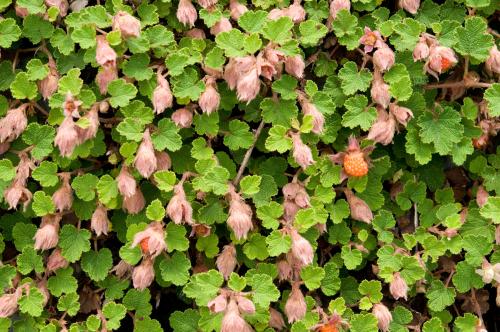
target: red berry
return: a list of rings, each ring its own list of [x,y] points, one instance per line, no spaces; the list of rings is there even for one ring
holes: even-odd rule
[[[149,237],[146,238],[145,238],[140,242],[140,246],[143,253],[148,253],[149,251]]]
[[[345,155],[343,162],[344,169],[345,173],[349,176],[358,177],[362,177],[368,173],[368,164],[366,161],[362,152],[357,151],[355,152],[350,152]]]

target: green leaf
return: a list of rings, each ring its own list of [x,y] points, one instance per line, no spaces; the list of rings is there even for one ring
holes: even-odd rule
[[[343,246],[342,247],[341,252],[341,256],[344,262],[344,264],[348,270],[352,270],[354,269],[361,264],[362,260],[362,252],[357,249],[353,249],[351,248],[347,245]]]
[[[262,30],[263,36],[269,40],[274,42],[278,44],[282,44],[291,38],[291,33],[293,26],[293,22],[290,18],[285,16],[278,19],[277,20],[267,21],[264,26]]]
[[[33,317],[38,317],[42,314],[43,310],[43,304],[45,299],[43,294],[35,287],[30,287],[29,291],[19,299],[18,303],[20,311]]]
[[[219,33],[215,39],[217,46],[224,50],[227,57],[241,57],[246,55],[244,48],[244,34],[237,29],[231,29],[231,30]]]
[[[80,78],[81,71],[77,68],[73,68],[68,71],[66,75],[59,80],[58,85],[58,92],[65,95],[69,92],[75,95],[80,94],[83,84],[83,79]]]
[[[262,205],[257,208],[257,216],[262,222],[262,226],[271,229],[276,229],[279,227],[279,223],[278,219],[282,216],[284,211],[283,206],[276,202],[271,202],[267,204]]]
[[[267,251],[271,257],[276,257],[281,254],[286,253],[290,250],[291,246],[291,239],[289,235],[284,234],[278,230],[274,230],[271,234],[266,237]]]
[[[99,178],[93,174],[88,173],[81,175],[74,178],[71,184],[71,186],[75,192],[76,196],[80,199],[84,201],[92,201],[95,197],[95,191]]]
[[[144,124],[139,121],[135,118],[126,118],[120,122],[116,128],[119,133],[127,139],[132,141],[139,142],[142,140],[144,129]]]
[[[275,100],[271,98],[266,98],[261,102],[260,107],[262,111],[263,120],[267,123],[272,123],[273,125],[290,126],[292,119],[296,118],[298,113],[298,109],[294,100],[287,100],[281,99]]]
[[[47,286],[51,294],[57,297],[59,297],[63,294],[75,293],[78,287],[78,282],[73,276],[73,270],[70,266],[64,269],[60,269],[56,270],[55,275],[49,278]]]
[[[462,138],[464,128],[461,122],[461,117],[459,113],[448,107],[445,107],[441,113],[435,115],[430,112],[426,112],[418,118],[418,125],[421,129],[420,134],[423,143],[432,143],[434,146],[436,151],[441,155],[446,155],[449,153],[456,143],[460,142]]]
[[[49,71],[48,67],[45,63],[44,65],[41,60],[34,58],[36,59],[31,59],[26,65],[27,73],[29,77],[32,81],[40,80],[46,77]]]
[[[16,21],[12,18],[8,18],[0,20],[0,47],[6,48],[10,48],[13,42],[17,41],[21,35],[21,29],[17,26]]]
[[[495,196],[489,196],[487,202],[484,206],[480,208],[480,214],[484,217],[492,220],[494,224],[499,224],[500,222],[500,197]]]
[[[163,330],[160,324],[157,320],[147,317],[142,320],[138,320],[135,324],[134,328],[134,332],[162,332]]]
[[[150,303],[151,301],[151,295],[148,289],[140,291],[136,289],[130,289],[127,293],[123,299],[123,303],[129,311],[135,310],[136,316],[141,317],[149,316],[152,311],[152,307]]]
[[[101,248],[98,252],[94,251],[90,251],[83,253],[81,260],[81,267],[93,281],[100,281],[105,279],[113,265],[112,252],[107,248]]]
[[[186,230],[183,226],[172,223],[168,223],[166,227],[166,240],[167,248],[168,252],[172,252],[174,250],[182,251],[186,251],[189,247],[189,241],[186,237]]]
[[[194,68],[189,67],[184,70],[182,74],[171,78],[171,82],[173,87],[173,93],[176,98],[184,99],[188,99],[194,101],[198,99],[201,94],[205,89],[205,84],[199,78],[198,74]]]
[[[382,285],[380,281],[376,280],[363,280],[359,285],[359,290],[360,294],[364,295],[368,298],[371,303],[379,303],[382,299],[383,298],[382,291]]]
[[[218,271],[214,270],[210,270],[207,272],[199,273],[191,276],[191,280],[184,286],[183,291],[186,296],[194,299],[197,305],[202,306],[206,306],[208,302],[214,298],[218,292],[224,281],[224,279]]]
[[[339,291],[341,285],[341,281],[339,277],[339,270],[338,266],[334,263],[328,262],[323,267],[325,275],[321,282],[321,291],[327,296],[332,296]]]
[[[454,288],[445,287],[442,281],[438,280],[433,280],[430,287],[425,294],[428,300],[428,307],[433,311],[440,311],[444,309],[448,306],[454,303],[455,299],[455,292]]]
[[[326,26],[321,23],[314,20],[307,20],[299,24],[299,30],[301,35],[300,40],[301,44],[307,47],[316,46],[321,39],[326,36],[328,30]]]
[[[347,109],[342,118],[342,125],[350,128],[354,128],[358,126],[362,129],[366,131],[370,128],[377,117],[377,113],[374,107],[368,107],[368,99],[363,95],[358,94],[346,100],[344,105]]]
[[[262,178],[261,176],[255,175],[251,175],[253,176],[248,175],[248,176],[243,177],[240,182],[240,192],[246,195],[253,195],[259,192],[260,190],[260,186]]]
[[[472,288],[480,289],[484,284],[480,276],[475,272],[475,268],[464,261],[457,263],[456,269],[456,273],[452,277],[453,284],[459,293],[466,293]]]
[[[423,324],[423,332],[444,332],[445,330],[442,322],[439,318],[435,317],[427,321]]]
[[[355,62],[350,61],[345,63],[343,67],[339,71],[339,77],[341,81],[341,85],[343,92],[347,95],[351,95],[359,91],[366,91],[370,85],[372,78],[372,74],[366,69],[361,69],[358,73],[358,68]]]
[[[316,267],[309,265],[304,267],[303,267],[300,272],[301,279],[309,290],[314,290],[320,287],[323,279],[325,277],[326,273],[324,269],[320,267]]]
[[[283,99],[288,100],[295,100],[297,95],[296,91],[295,90],[297,86],[297,80],[293,77],[289,75],[283,75],[280,79],[273,82],[272,87],[273,91],[279,93]]]
[[[153,221],[161,221],[165,216],[165,209],[163,205],[159,199],[156,199],[150,203],[146,209],[146,214],[147,218]]]
[[[0,161],[0,180],[4,181],[8,181],[12,180],[15,176],[16,174],[16,170],[11,161],[7,159],[3,159],[1,160]],[[35,174],[33,174],[34,179],[35,178]],[[56,168],[57,170],[57,165]]]
[[[102,312],[106,318],[106,327],[109,329],[118,329],[120,326],[120,322],[125,316],[127,311],[125,306],[122,304],[118,304],[114,302],[107,302],[102,308]]]
[[[243,248],[243,252],[248,258],[252,260],[256,259],[261,260],[265,260],[269,255],[268,250],[267,252],[266,238],[260,234],[254,232],[245,244]]]
[[[421,32],[425,31],[425,25],[411,18],[406,18],[400,22],[395,24],[393,28],[396,34],[391,37],[391,44],[394,45],[397,51],[412,50],[418,41],[420,36]]]
[[[12,229],[12,236],[14,240],[14,244],[17,250],[21,252],[25,247],[34,245],[34,236],[37,230],[36,226],[30,223],[21,223],[17,222]]]
[[[357,17],[351,14],[346,10],[342,10],[338,12],[335,20],[333,20],[332,27],[335,33],[339,40],[339,44],[346,46],[348,50],[352,50],[359,46],[359,40],[363,33],[362,29],[358,25],[358,21]]]
[[[488,103],[488,109],[491,116],[500,116],[500,83],[494,83],[492,86],[487,89],[484,93],[484,98]]]
[[[36,216],[42,216],[56,212],[55,211],[55,206],[53,202],[52,203],[52,198],[42,191],[38,191],[34,193],[33,198],[32,208],[35,213]]]
[[[112,200],[118,197],[118,189],[117,184],[115,179],[110,176],[111,175],[106,174],[101,177],[98,182],[96,186],[97,191],[100,201],[104,204],[111,204]]]
[[[274,284],[271,276],[267,274],[261,274],[257,273],[253,274],[248,283],[252,288],[253,292],[253,302],[258,306],[265,308],[269,307],[270,303],[278,300],[280,296],[280,292]]]
[[[60,297],[57,306],[58,310],[62,312],[66,312],[70,316],[75,316],[78,312],[80,309],[79,295],[75,293],[69,293],[71,294],[67,294]]]
[[[26,275],[33,271],[37,273],[41,273],[44,271],[44,267],[42,257],[31,247],[25,247],[22,251],[22,253],[17,256],[17,266],[18,270],[21,274]]]
[[[88,230],[84,229],[78,230],[74,225],[66,224],[61,228],[58,246],[62,249],[61,250],[62,255],[71,263],[75,262],[80,259],[82,253],[86,252],[90,250],[90,243],[89,241],[91,234]]]
[[[465,27],[459,27],[455,30],[457,41],[455,48],[461,55],[471,57],[471,59],[481,62],[487,59],[489,55],[489,51],[493,45],[493,36],[487,32],[487,23],[483,18],[475,16],[476,17],[468,17],[465,21]]]
[[[150,60],[149,55],[142,53],[140,54],[135,54],[130,57],[127,62],[123,63],[123,70],[124,74],[130,77],[134,78],[139,81],[148,80],[153,76],[153,70],[148,67]]]
[[[41,17],[36,15],[29,15],[24,18],[23,23],[23,35],[29,39],[33,44],[38,44],[43,39],[47,39],[51,37],[54,30],[54,28],[52,24]]]
[[[71,34],[71,38],[75,43],[79,43],[81,48],[86,49],[94,47],[96,44],[96,31],[94,27],[90,26],[86,25],[88,26],[77,27]]]
[[[266,140],[265,145],[266,149],[272,151],[276,151],[280,153],[284,153],[292,148],[292,140],[287,134],[288,130],[286,127],[279,125],[274,125],[269,131],[269,135]]]
[[[247,123],[239,120],[233,120],[229,122],[229,132],[224,138],[224,144],[232,150],[237,150],[243,148],[249,148],[253,143],[253,136]]]
[[[169,323],[172,329],[176,332],[190,332],[198,330],[198,322],[200,318],[200,315],[198,311],[193,309],[188,309],[183,312],[179,311],[176,311],[171,314],[169,318]]]
[[[176,182],[176,176],[174,172],[165,170],[163,171],[159,171],[154,174],[154,178],[156,183],[156,186],[161,190],[167,192],[171,191]]]
[[[378,321],[377,320],[373,314],[356,314],[351,318],[350,323],[350,331],[355,332],[377,331],[377,325]]]
[[[189,271],[191,267],[191,263],[189,259],[183,253],[176,251],[171,257],[163,259],[160,264],[159,267],[161,274],[163,280],[170,282],[177,286],[181,286],[185,285],[188,281],[190,276]]]
[[[132,99],[136,96],[137,91],[136,87],[132,84],[127,82],[123,79],[117,79],[108,84],[108,92],[111,96],[109,102],[112,107],[122,107],[127,105],[130,101]]]
[[[35,122],[31,122],[26,129],[22,134],[22,138],[25,143],[33,146],[31,153],[32,157],[37,160],[41,160],[50,154],[53,150],[53,143],[55,136],[55,131],[54,127],[47,125],[41,125]]]
[[[248,32],[252,33],[261,31],[266,21],[268,13],[264,11],[260,10],[255,11],[249,10],[242,15],[238,18],[238,26]]]
[[[27,73],[23,72],[19,72],[10,86],[10,90],[14,98],[19,99],[26,99],[33,100],[37,95],[38,90],[36,84],[30,80],[30,78]]]
[[[20,1],[16,1],[16,5],[22,8],[23,8],[27,9],[29,14],[41,14],[45,13],[46,9],[45,4],[44,6],[44,1],[40,0],[18,0]]]

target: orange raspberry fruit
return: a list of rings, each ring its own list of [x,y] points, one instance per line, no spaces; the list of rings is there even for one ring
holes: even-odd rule
[[[343,165],[345,173],[349,176],[358,177],[362,177],[368,173],[368,164],[366,161],[362,152],[351,152],[346,154],[343,161]]]
[[[448,58],[442,57],[441,60],[441,67],[443,72],[444,72],[451,68],[452,64],[452,63]]]
[[[140,242],[140,246],[143,253],[148,253],[149,251],[149,237],[146,238],[145,238]]]
[[[336,326],[330,324],[326,324],[322,326],[321,326],[318,331],[321,332],[338,332],[338,330]]]

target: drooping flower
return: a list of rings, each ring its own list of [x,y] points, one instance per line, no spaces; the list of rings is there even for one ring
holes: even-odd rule
[[[375,70],[373,77],[372,85],[370,90],[371,96],[374,102],[381,106],[385,109],[389,106],[391,98],[389,90],[389,85],[385,83],[379,71]]]
[[[307,312],[307,307],[303,293],[300,289],[300,285],[297,281],[292,284],[292,289],[290,294],[285,304],[284,310],[290,324],[304,318]]]
[[[23,104],[16,108],[8,110],[4,118],[0,119],[0,143],[11,142],[18,138],[22,134],[26,128],[28,122],[26,114],[26,109],[28,106],[28,104]]]
[[[206,35],[204,31],[204,30],[197,28],[192,28],[192,29],[185,31],[184,35],[187,37],[189,37],[195,39],[206,39]]]
[[[183,24],[192,27],[194,26],[194,24],[198,17],[196,9],[190,0],[180,0],[179,3],[176,14],[178,20]]]
[[[299,133],[290,133],[292,140],[292,154],[296,163],[304,169],[315,163],[313,158],[311,149],[307,145],[303,143]]]
[[[140,212],[144,209],[145,205],[145,199],[142,192],[139,187],[136,187],[136,188],[133,195],[131,196],[124,196],[123,200],[122,207],[127,213],[132,214],[136,214]]]
[[[392,322],[392,315],[389,310],[384,304],[380,303],[375,303],[372,310],[373,315],[377,318],[378,323],[378,327],[381,331],[385,332],[389,331],[389,327],[391,322]]]
[[[234,186],[230,185],[229,188],[229,215],[227,221],[228,226],[232,229],[237,240],[246,239],[248,232],[253,229],[252,217],[253,215],[251,208],[235,190]]]
[[[52,251],[52,252],[47,261],[47,270],[50,274],[50,272],[54,272],[59,269],[63,269],[69,266],[69,262],[62,256],[61,249],[57,248]]]
[[[451,48],[442,46],[431,46],[430,51],[428,59],[424,66],[424,68],[428,73],[437,78],[439,78],[439,74],[444,73],[455,65],[458,61],[454,52]]]
[[[395,272],[393,275],[393,279],[390,283],[390,285],[389,289],[392,296],[397,300],[401,298],[407,300],[408,287],[406,282],[401,276],[399,272]]]
[[[155,155],[157,160],[157,171],[168,170],[171,168],[172,164],[171,158],[170,157],[166,151],[155,151]]]
[[[427,42],[427,38],[425,36],[421,36],[413,51],[413,58],[415,62],[420,60],[424,60],[428,58],[430,53],[430,50]]]
[[[116,62],[117,55],[113,48],[112,49],[110,45],[106,38],[106,36],[100,35],[96,37],[97,46],[96,47],[96,61],[99,65],[103,66],[106,64],[115,64]]]
[[[4,198],[8,205],[9,205],[9,209],[15,209],[19,202],[21,202],[25,210],[31,201],[32,197],[32,193],[26,188],[24,184],[20,183],[20,181],[14,180],[11,185],[4,190]]]
[[[132,273],[132,280],[134,288],[139,290],[143,290],[150,286],[154,280],[155,274],[152,258],[146,257],[142,260],[141,264],[135,267]]]
[[[199,105],[202,111],[207,114],[211,114],[219,108],[220,102],[221,97],[217,90],[216,79],[212,76],[206,76],[204,80],[205,82],[205,90],[200,96],[199,101]]]
[[[270,327],[280,331],[285,328],[285,324],[282,313],[271,307],[270,306],[269,311],[270,315],[269,324]]]
[[[370,208],[366,202],[360,198],[355,195],[352,190],[345,188],[344,192],[350,208],[351,218],[355,220],[360,221],[367,223],[371,223],[373,219],[373,214]]]
[[[305,63],[301,55],[296,55],[294,56],[290,56],[286,57],[285,62],[285,71],[289,74],[299,79],[301,79],[304,75]]]
[[[58,212],[62,212],[71,209],[73,201],[73,191],[69,181],[71,177],[71,173],[66,172],[58,174],[62,181],[62,185],[52,196],[52,200]]]
[[[119,279],[122,279],[127,278],[132,274],[133,270],[134,267],[125,261],[124,260],[120,260],[111,270],[111,272],[114,272]]]
[[[301,6],[300,1],[301,0],[294,0],[292,4],[286,9],[286,16],[290,17],[295,24],[300,23],[304,21],[306,17],[306,13],[305,9]]]
[[[134,195],[136,191],[137,183],[135,179],[130,173],[127,166],[123,164],[119,174],[116,178],[118,189],[121,195],[125,197],[130,197]]]
[[[205,9],[207,9],[217,4],[218,0],[197,0],[198,4]]]
[[[162,223],[156,221],[150,223],[144,231],[139,232],[135,234],[133,242],[131,247],[135,247],[139,245],[143,253],[148,255],[153,258],[161,254],[167,248],[165,240],[165,235]]]
[[[305,116],[311,116],[313,120],[313,127],[311,131],[316,134],[320,134],[323,132],[325,120],[323,113],[320,112],[313,103],[311,103],[303,93],[299,93],[298,100],[301,106],[302,111]]]
[[[167,206],[166,210],[167,214],[174,223],[179,224],[184,222],[188,224],[193,224],[192,216],[193,212],[190,202],[187,200],[185,192],[183,187],[183,183],[179,182],[178,184],[174,186],[174,195],[170,200]]]
[[[103,65],[102,66],[96,76],[96,84],[98,85],[100,93],[104,96],[107,92],[109,83],[118,78],[118,70],[115,62],[108,62]]]
[[[180,128],[187,128],[191,127],[193,119],[193,112],[186,107],[184,107],[175,111],[171,116],[172,121]]]
[[[59,240],[59,223],[61,219],[61,215],[45,215],[42,219],[40,226],[33,238],[35,240],[34,249],[37,250],[46,250],[51,249],[56,247]]]
[[[485,67],[486,69],[489,73],[500,74],[500,52],[498,49],[497,45],[495,45],[490,49],[489,53],[489,57],[486,59],[485,63]]]
[[[221,328],[220,332],[233,332],[237,331],[242,332],[249,332],[253,331],[249,324],[244,320],[239,311],[238,306],[235,300],[231,298],[228,305],[222,321]]]
[[[260,82],[258,69],[256,63],[251,69],[245,72],[240,72],[236,85],[237,96],[239,100],[247,103],[255,99],[258,94],[260,90],[261,80]]]
[[[289,233],[291,237],[292,244],[291,245],[291,251],[294,257],[303,265],[307,265],[311,264],[314,258],[314,251],[309,241],[302,237],[295,228],[290,228]]]
[[[275,264],[277,265],[278,273],[278,280],[281,282],[288,280],[291,280],[293,272],[292,268],[290,264],[287,259],[281,259]]]
[[[392,115],[394,115],[395,119],[401,124],[406,127],[406,126],[413,116],[413,114],[411,110],[405,107],[400,106],[394,103],[393,103],[389,105],[389,110]]]
[[[378,49],[374,52],[373,57],[373,63],[375,66],[375,68],[382,72],[388,71],[394,64],[395,62],[395,54],[393,50],[384,43],[382,43],[382,46],[378,47]]]
[[[236,254],[236,250],[233,244],[224,246],[222,252],[218,256],[216,260],[216,264],[217,268],[226,280],[230,278],[229,277],[234,270],[237,264]]]
[[[337,15],[341,10],[345,10],[350,11],[351,5],[350,1],[348,0],[334,0],[330,2],[329,13],[333,20],[335,20],[337,16]]]
[[[399,0],[399,7],[412,14],[413,15],[415,15],[417,12],[420,6],[420,0]]]
[[[143,134],[142,141],[137,151],[136,156],[134,160],[134,165],[138,172],[145,178],[149,178],[156,170],[157,162],[153,145],[151,139],[151,137],[149,129],[146,129]]]
[[[110,222],[107,215],[107,209],[102,204],[98,204],[98,205],[91,218],[91,228],[97,236],[99,236],[103,234],[106,235],[108,234],[109,226]]]
[[[364,45],[364,51],[367,53],[371,52],[374,48],[378,48],[382,46],[384,42],[379,31],[372,31],[369,27],[365,27],[364,30],[364,35],[360,38],[359,43],[363,45]]]
[[[237,21],[241,15],[248,11],[248,8],[244,5],[238,2],[238,0],[230,0],[229,3],[230,15],[233,20]]]
[[[7,318],[13,315],[17,312],[18,308],[18,302],[22,294],[22,289],[18,288],[14,293],[10,294],[3,294],[0,298],[0,318]]]
[[[487,203],[489,195],[488,191],[485,190],[484,186],[480,185],[477,190],[476,199],[476,201],[479,207],[482,207]]]
[[[122,38],[136,37],[140,37],[141,25],[139,20],[128,13],[124,11],[118,11],[113,18],[112,27],[113,31],[120,31]]]
[[[49,58],[48,64],[49,71],[46,77],[38,83],[40,93],[45,100],[46,100],[50,97],[56,92],[58,88],[59,76],[56,65],[53,59]]]
[[[207,306],[212,313],[217,313],[225,311],[227,307],[228,301],[228,296],[227,292],[221,292],[221,294],[220,294],[210,301],[208,302]]]
[[[219,21],[214,24],[210,29],[210,33],[215,36],[222,32],[226,32],[231,30],[232,28],[231,22],[226,17],[222,17]]]
[[[61,156],[65,157],[69,157],[73,152],[75,148],[79,142],[79,137],[73,117],[71,115],[67,115],[57,130],[57,133],[54,140],[54,145],[58,147],[60,152]]]
[[[153,92],[153,96],[152,101],[155,113],[159,114],[163,113],[165,109],[172,107],[173,103],[173,96],[170,87],[169,83],[165,77],[164,78],[160,69],[157,72],[157,85]]]
[[[254,314],[256,310],[253,302],[247,298],[241,295],[235,295],[235,299],[238,305],[239,311],[244,313],[247,314]]]
[[[382,109],[378,106],[378,115],[377,119],[370,128],[367,138],[383,145],[387,145],[391,143],[393,139],[396,129],[396,121],[393,115]]]

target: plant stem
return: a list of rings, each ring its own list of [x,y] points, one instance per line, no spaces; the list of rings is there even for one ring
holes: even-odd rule
[[[457,82],[440,83],[436,84],[428,84],[424,86],[424,89],[428,89],[449,88],[456,88],[460,87],[471,88],[488,88],[492,86],[492,83],[478,82],[467,83],[464,81],[459,81]]]
[[[262,120],[259,125],[254,135],[254,139],[252,144],[245,154],[244,158],[236,176],[236,177],[233,182],[234,186],[237,186],[250,159],[252,152],[261,133],[264,126],[264,120]]]

